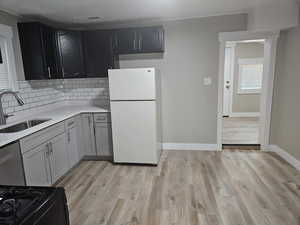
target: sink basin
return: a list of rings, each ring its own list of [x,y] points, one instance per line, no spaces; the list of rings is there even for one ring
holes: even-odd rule
[[[48,121],[51,119],[36,119],[34,120],[30,120],[19,123],[2,129],[1,128],[0,133],[13,133],[17,132],[22,131],[35,126]]]

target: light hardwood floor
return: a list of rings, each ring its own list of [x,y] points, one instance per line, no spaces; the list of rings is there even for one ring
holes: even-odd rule
[[[300,225],[300,173],[277,156],[271,153],[252,151],[199,152],[193,151],[164,151],[158,167],[144,166],[114,165],[108,162],[95,161],[83,162],[58,184],[65,187],[68,200],[71,221],[71,225],[221,225]]]
[[[222,140],[222,144],[259,144],[259,118],[257,117],[224,117],[223,120]]]

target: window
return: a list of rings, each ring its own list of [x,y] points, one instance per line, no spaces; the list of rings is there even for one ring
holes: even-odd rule
[[[0,53],[1,57],[0,62],[0,90],[3,89],[9,89],[9,79],[7,64],[7,60],[6,53],[5,49],[6,49],[5,45],[5,41],[1,36],[0,38]]]
[[[13,48],[12,43],[12,39],[13,35],[12,28],[8,26],[0,24],[0,90],[7,89],[11,90],[15,90],[17,89],[16,72],[14,56]]]
[[[239,59],[238,63],[239,67],[238,92],[239,94],[243,94],[260,93],[261,91],[262,86],[263,68],[263,58],[254,58],[250,59]]]

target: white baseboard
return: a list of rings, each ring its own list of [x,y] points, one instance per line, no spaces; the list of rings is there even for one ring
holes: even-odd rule
[[[270,145],[268,149],[268,150],[276,153],[284,159],[290,164],[294,167],[299,171],[300,171],[300,161],[290,154],[278,146],[276,145]]]
[[[218,151],[217,144],[211,144],[193,143],[163,143],[163,149],[166,150],[187,150],[204,151]]]
[[[231,112],[229,116],[232,117],[259,117],[260,115],[260,113],[258,112],[233,112],[232,114]]]

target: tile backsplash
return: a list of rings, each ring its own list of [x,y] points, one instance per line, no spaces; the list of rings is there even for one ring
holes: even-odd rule
[[[19,95],[24,101],[26,105],[20,106],[12,95],[3,96],[2,102],[3,108],[5,113],[11,113],[30,109],[55,103],[61,102],[66,100],[71,101],[81,100],[82,101],[93,102],[91,103],[107,108],[109,104],[108,78],[87,78],[85,79],[72,79],[64,80],[60,79],[56,80],[48,80],[26,81],[18,81],[19,89]]]

